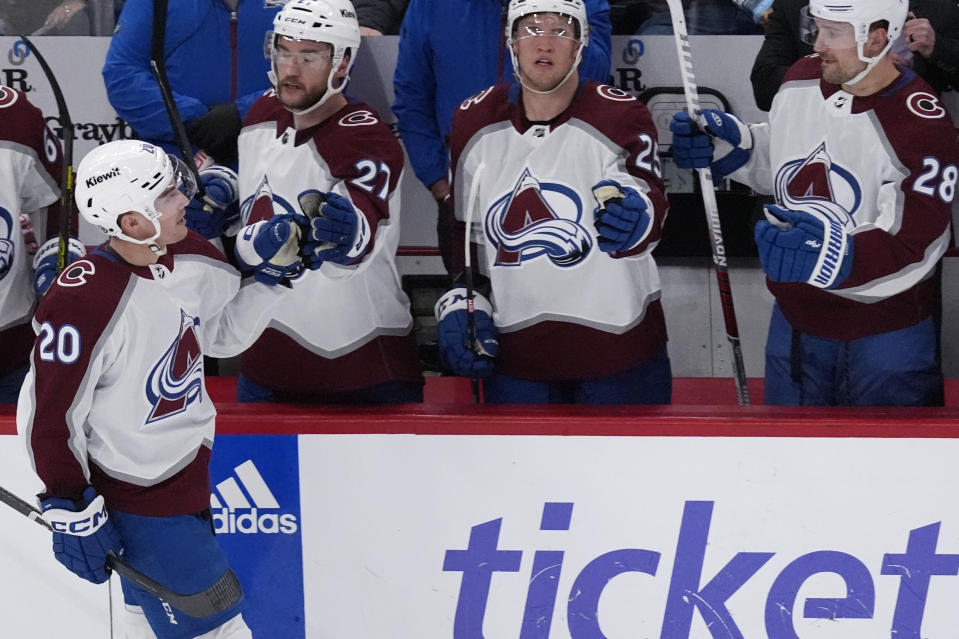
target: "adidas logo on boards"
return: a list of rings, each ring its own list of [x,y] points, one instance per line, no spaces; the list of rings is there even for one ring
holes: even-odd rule
[[[234,468],[235,477],[230,477],[216,484],[215,489],[210,498],[212,516],[216,534],[229,534],[233,533],[252,534],[258,533],[273,534],[295,534],[298,530],[297,516],[291,513],[269,512],[261,512],[265,510],[281,510],[280,505],[251,459]]]

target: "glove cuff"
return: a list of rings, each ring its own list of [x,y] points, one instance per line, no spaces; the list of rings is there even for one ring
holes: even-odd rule
[[[38,249],[33,259],[33,267],[35,271],[45,258],[58,255],[59,237],[52,237],[43,243]],[[77,238],[71,237],[68,239],[67,254],[72,255],[77,259],[86,255],[86,248]]]
[[[828,289],[839,285],[847,276],[851,266],[852,243],[842,223],[828,218],[814,216],[824,225],[822,245],[816,264],[806,283],[821,288]]]
[[[109,519],[103,496],[98,494],[86,507],[83,511],[72,511],[65,507],[72,504],[67,500],[56,498],[45,499],[42,505],[44,509],[42,517],[51,527],[56,532],[82,537],[90,536],[102,527]]]
[[[434,307],[434,314],[438,322],[454,311],[464,311],[468,309],[467,291],[465,287],[457,287],[447,291],[439,298]],[[484,312],[491,317],[493,312],[492,306],[488,299],[474,290],[473,295],[473,307],[475,312]]]

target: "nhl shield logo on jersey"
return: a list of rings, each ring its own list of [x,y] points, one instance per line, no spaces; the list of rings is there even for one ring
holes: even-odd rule
[[[148,400],[153,407],[146,421],[148,424],[182,412],[192,403],[202,398],[202,387],[203,359],[196,331],[199,327],[199,319],[190,316],[181,310],[181,325],[180,332],[151,371],[147,381],[146,394]]]
[[[524,262],[545,256],[557,266],[570,267],[584,260],[593,246],[592,234],[581,224],[583,203],[576,191],[567,185],[556,182],[541,182],[525,169],[511,192],[496,200],[485,215],[485,231],[496,252],[495,266],[518,266]]]
[[[827,150],[825,143],[821,143],[807,157],[784,163],[776,174],[776,198],[788,209],[804,211],[820,218],[824,217],[840,223],[849,230],[855,226],[853,217],[859,209],[862,201],[862,188],[859,181],[855,175],[835,162]]]

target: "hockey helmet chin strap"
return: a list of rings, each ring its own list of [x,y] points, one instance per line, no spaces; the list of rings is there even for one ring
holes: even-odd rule
[[[863,80],[869,73],[889,51],[894,43],[892,39],[889,39],[882,51],[874,57],[865,57],[863,52],[865,44],[864,42],[858,42],[857,45],[858,58],[867,64],[865,69],[851,79],[842,84],[851,86],[856,84]]]

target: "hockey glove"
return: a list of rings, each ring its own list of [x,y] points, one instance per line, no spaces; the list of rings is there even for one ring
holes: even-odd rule
[[[754,234],[763,268],[771,280],[782,282],[804,282],[820,288],[833,288],[840,285],[850,273],[853,261],[853,238],[849,236],[841,223],[830,220],[825,220],[802,211],[791,210],[770,204],[765,207],[768,221],[762,220],[756,224]]]
[[[56,559],[79,577],[98,584],[109,580],[109,570],[106,565],[108,554],[121,555],[122,543],[118,532],[109,518],[103,497],[91,486],[86,488],[81,499],[77,501],[53,497],[46,498],[41,503],[43,518],[53,528],[53,550]]]
[[[675,162],[680,168],[695,169],[710,167],[714,183],[718,184],[726,177],[747,163],[750,157],[752,148],[752,135],[748,128],[737,116],[721,111],[708,109],[701,111],[706,123],[705,133],[687,112],[678,112],[674,115],[669,127],[673,135],[672,151]]]
[[[470,377],[485,377],[492,373],[494,365],[494,359],[498,353],[498,333],[491,317],[492,309],[490,302],[482,295],[474,293],[474,341],[470,343],[466,288],[458,287],[448,291],[437,301],[434,310],[437,321],[437,334],[439,354],[443,365],[456,375]]]
[[[34,279],[34,289],[38,297],[45,294],[57,276],[59,238],[55,237],[49,239],[41,245],[34,257],[33,266],[35,270]],[[83,257],[87,253],[84,246],[78,239],[70,237],[68,241],[66,263],[70,264]]]
[[[283,214],[242,228],[238,234],[235,249],[235,253],[241,268],[254,271],[255,280],[268,285],[275,285],[286,279],[293,279],[302,272],[303,265],[299,255],[299,239],[307,221],[299,214]]]
[[[238,176],[234,171],[226,167],[216,165],[199,172],[200,179],[206,192],[204,199],[194,198],[186,207],[186,221],[189,228],[209,239],[220,237],[226,229],[239,219],[238,192]]]
[[[184,123],[185,128],[190,142],[214,158],[218,164],[232,166],[236,164],[237,158],[237,139],[242,126],[242,122],[236,105],[232,102],[214,104],[204,115]]]
[[[609,254],[628,251],[635,247],[645,238],[650,227],[651,218],[648,212],[653,206],[646,196],[629,187],[624,187],[612,180],[603,180],[595,185],[592,189],[598,205],[594,210],[594,224],[599,235],[598,243],[601,250]]]
[[[319,215],[311,219],[309,237],[304,243],[304,253],[307,254],[306,261],[310,268],[317,268],[324,260],[344,265],[359,261],[368,248],[371,238],[371,230],[365,216],[357,210],[347,198],[332,192],[325,194],[325,200],[319,210]]]

